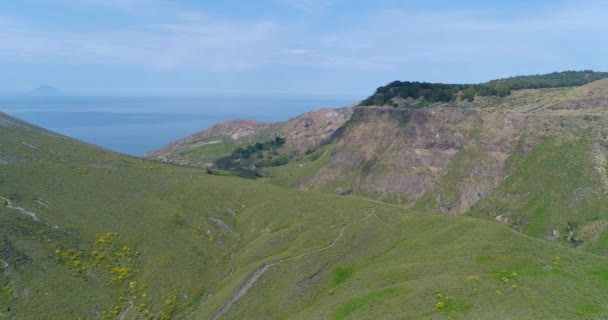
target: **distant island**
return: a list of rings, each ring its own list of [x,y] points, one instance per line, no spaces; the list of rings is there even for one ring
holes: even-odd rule
[[[48,85],[43,85],[41,86],[36,88],[28,92],[27,95],[32,96],[42,96],[46,97],[53,96],[64,96],[65,94],[64,92],[52,86]]]

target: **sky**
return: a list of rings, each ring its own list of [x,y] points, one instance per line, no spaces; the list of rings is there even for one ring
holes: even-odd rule
[[[354,96],[365,97],[378,87],[394,80],[460,83],[475,83],[514,75],[548,73],[554,71],[591,69],[608,72],[608,3],[604,1],[573,1],[391,0],[188,0],[176,1],[154,0],[20,0],[0,2],[0,93],[25,92],[46,83],[71,94],[138,95],[257,94]]]

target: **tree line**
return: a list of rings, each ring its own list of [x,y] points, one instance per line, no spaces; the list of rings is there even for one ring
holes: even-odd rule
[[[286,139],[278,136],[273,139],[265,142],[259,142],[242,147],[237,148],[231,155],[217,159],[214,163],[215,167],[219,169],[235,171],[240,176],[248,178],[260,177],[260,173],[255,168],[278,166],[284,165],[289,162],[289,158],[280,154],[278,150],[286,143]]]
[[[608,77],[608,72],[595,72],[591,70],[571,71],[557,72],[541,75],[519,76],[485,82],[478,84],[454,84],[400,81],[394,81],[377,89],[374,94],[361,102],[361,106],[382,105],[389,104],[394,97],[420,99],[428,103],[439,102],[447,102],[460,100],[467,101],[473,101],[476,96],[491,96],[504,97],[510,95],[513,90],[549,88],[579,86]]]

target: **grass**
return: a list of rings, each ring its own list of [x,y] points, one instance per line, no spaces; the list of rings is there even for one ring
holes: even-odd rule
[[[233,151],[242,146],[247,144],[243,142],[231,141],[220,141],[222,142],[189,147],[183,149],[179,149],[167,155],[168,158],[173,159],[185,160],[193,164],[203,165],[207,163],[211,163],[217,159],[231,155]]]
[[[295,186],[300,182],[313,177],[318,173],[321,168],[329,164],[330,153],[329,148],[325,146],[308,155],[299,161],[290,163],[284,166],[264,168],[263,172],[271,178],[264,180],[266,181],[279,186],[291,188]]]
[[[551,236],[553,230],[557,230],[561,236],[556,240],[585,248],[593,252],[605,253],[606,247],[599,245],[606,236],[605,220],[607,215],[608,201],[604,195],[602,182],[591,156],[591,142],[588,137],[583,136],[575,141],[560,141],[549,138],[539,144],[525,154],[516,154],[508,161],[510,174],[493,193],[481,200],[471,211],[471,215],[493,217],[501,214],[510,217],[514,227],[524,233],[535,237],[546,238]]]
[[[334,285],[339,285],[344,283],[353,276],[353,271],[352,267],[344,266],[337,266],[332,273]]]
[[[346,302],[339,306],[333,316],[333,319],[338,320],[347,319],[350,315],[356,311],[368,308],[376,302],[381,301],[387,297],[398,293],[399,288],[384,288],[364,295],[361,297],[354,298]]]

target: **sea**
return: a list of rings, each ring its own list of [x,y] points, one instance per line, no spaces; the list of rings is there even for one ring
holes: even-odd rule
[[[0,111],[34,124],[79,140],[133,156],[142,156],[145,152],[164,147],[169,143],[205,129],[220,121],[239,119],[247,119],[271,122],[284,121],[306,112],[322,108],[339,108],[357,103],[357,97],[309,96],[304,95],[296,96],[226,95],[222,96],[188,97],[97,97],[92,96],[74,97],[36,97],[30,96],[0,97]]]

